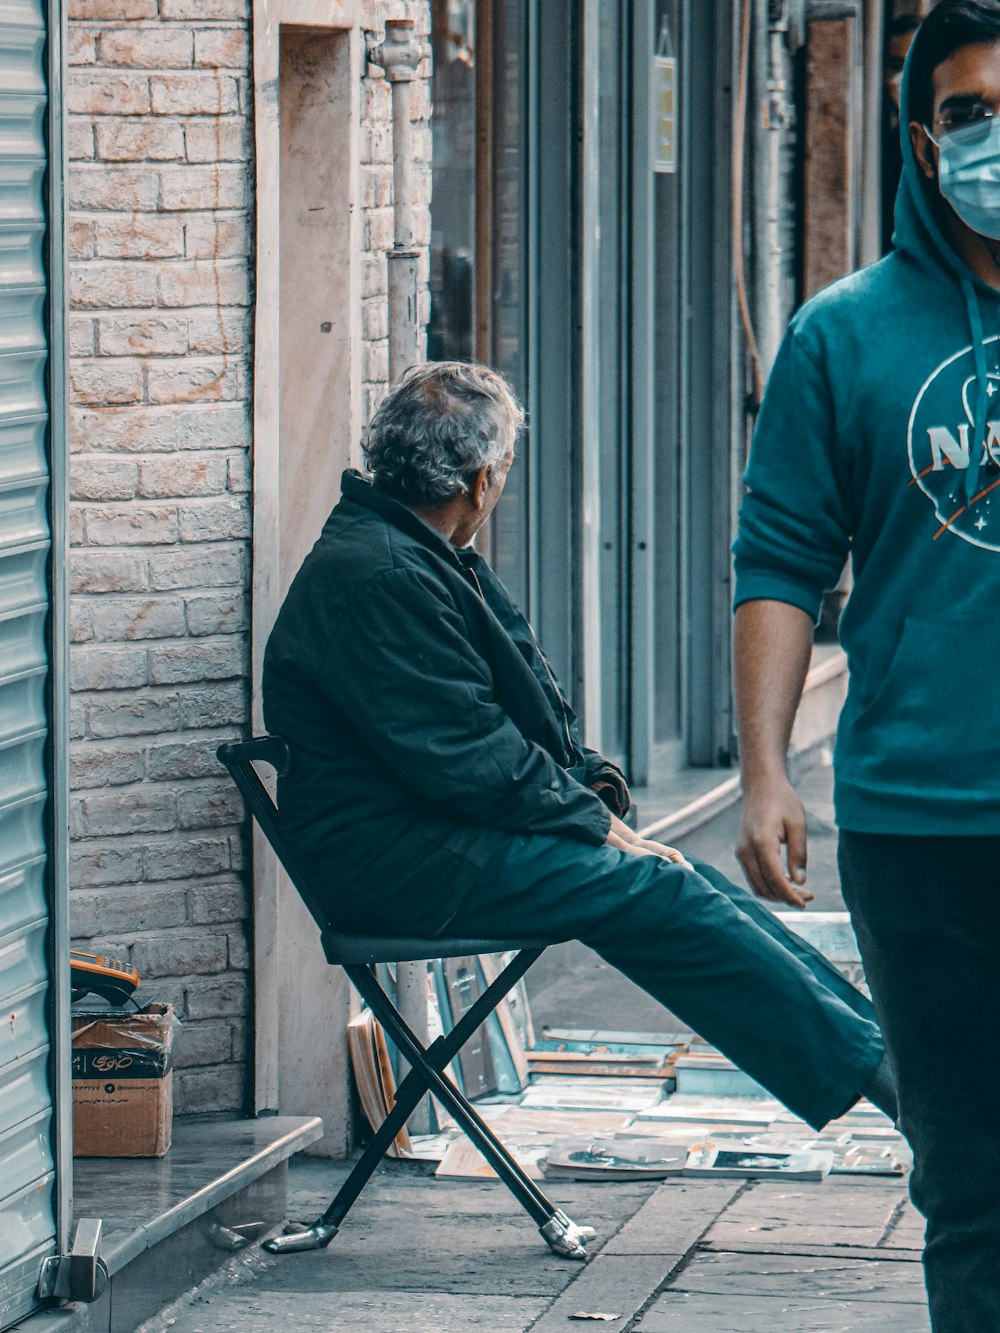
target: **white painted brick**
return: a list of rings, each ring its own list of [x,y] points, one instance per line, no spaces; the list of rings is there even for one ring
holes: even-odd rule
[[[249,612],[248,601],[245,590],[241,589],[234,593],[185,598],[188,632],[194,636],[243,633],[249,626]]]
[[[70,219],[67,231],[68,249],[68,255],[71,260],[79,260],[92,258],[96,251],[96,239],[94,222],[78,219]]]
[[[232,1047],[232,1025],[224,1019],[197,1023],[184,1023],[177,1032],[173,1046],[174,1069],[185,1069],[205,1065],[224,1064],[229,1060]]]
[[[151,76],[149,80],[149,98],[154,115],[222,115],[239,111],[239,100],[237,82],[233,77],[214,72],[206,72],[172,74],[168,77]]]
[[[139,470],[138,494],[148,498],[179,497],[220,494],[225,491],[227,478],[227,461],[223,458],[200,458],[188,454],[177,457],[161,458],[141,463]]]
[[[161,0],[160,9],[161,18],[165,20],[195,20],[203,24],[213,20],[248,21],[248,0]]]
[[[361,186],[360,197],[361,206],[366,209],[379,208],[391,205],[393,197],[393,182],[391,168],[382,166],[362,166],[360,170],[360,182]]]
[[[187,633],[183,600],[161,594],[150,597],[122,597],[105,595],[97,599],[93,612],[95,638],[105,642],[151,640],[180,636]],[[151,666],[150,679],[155,683],[167,683],[156,679]]]
[[[196,542],[209,541],[223,541],[235,538],[248,538],[251,534],[251,517],[248,504],[235,499],[212,501],[194,501],[182,507],[179,514],[180,537],[182,541]]]
[[[143,861],[146,878],[160,880],[183,879],[205,875],[214,875],[230,869],[231,863],[229,841],[223,837],[194,838],[186,834],[152,836],[143,841]]]
[[[140,162],[145,160],[180,161],[185,158],[185,133],[181,121],[163,119],[105,117],[95,124],[97,156],[104,161],[121,162]]]
[[[145,690],[131,694],[107,695],[100,697],[90,697],[87,701],[87,722],[89,734],[93,739],[107,739],[122,736],[155,734],[178,729],[181,717],[181,703],[176,692],[164,693]]]
[[[207,163],[228,161],[243,162],[249,160],[251,149],[250,126],[243,116],[215,116],[206,120],[195,119],[188,122],[185,132],[185,154],[189,162]]]
[[[365,300],[362,307],[364,337],[369,340],[381,340],[388,337],[388,308],[387,301],[383,298]]]
[[[68,336],[69,348],[71,356],[89,357],[95,353],[96,348],[94,320],[87,318],[71,317],[68,321]]]
[[[248,310],[228,308],[190,310],[188,321],[188,347],[191,352],[232,356],[249,353],[252,315]]]
[[[225,974],[218,979],[192,983],[187,989],[187,1013],[192,1020],[220,1017],[231,1015],[240,1016],[247,1011],[247,979],[243,973]]]
[[[130,499],[135,496],[138,477],[138,465],[129,460],[109,459],[105,456],[83,455],[78,454],[73,457],[70,470],[70,493],[72,499],[101,501]]]
[[[207,166],[191,164],[177,167],[165,166],[159,171],[159,205],[163,210],[176,211],[214,209],[235,209],[248,207],[250,178],[246,166],[225,164]]]
[[[176,506],[159,506],[122,503],[114,506],[100,507],[82,506],[87,544],[102,546],[137,545],[158,545],[176,542],[180,536]]]
[[[149,587],[149,573],[145,556],[131,552],[113,551],[72,551],[70,558],[70,593],[94,593],[143,591]]]
[[[246,930],[242,927],[227,932],[228,946],[228,966],[232,969],[250,969],[252,957]]]
[[[147,893],[144,886],[139,892],[128,888],[74,888],[70,894],[70,924],[73,939],[88,939],[99,936],[108,938],[115,934],[124,934],[136,929],[154,929],[185,925],[184,900],[172,887]]]
[[[364,164],[392,164],[392,141],[391,124],[374,123],[362,126],[360,138],[360,161]]]
[[[205,546],[151,553],[149,557],[149,575],[152,587],[165,590],[174,589],[194,589],[203,590],[207,587],[242,586],[246,577],[246,553],[244,547],[235,543],[218,543]]]
[[[72,410],[70,419],[72,439],[86,439],[88,449],[132,453],[166,453],[189,449],[230,449],[236,446],[248,446],[250,439],[249,409],[245,404],[221,404],[208,406],[187,406],[163,408]]]
[[[147,312],[139,315],[104,315],[96,321],[98,346],[102,355],[112,356],[183,355],[188,349],[188,321],[187,316]]]
[[[69,156],[71,160],[93,160],[95,153],[95,146],[94,127],[90,121],[79,117],[70,117],[68,123],[68,132],[67,139]]]
[[[100,60],[103,65],[139,69],[184,68],[192,65],[195,40],[193,31],[181,28],[168,29],[160,28],[129,29],[125,27],[100,33]]]
[[[244,364],[227,359],[199,360],[189,357],[182,360],[147,363],[145,371],[147,401],[155,404],[230,401],[246,397],[248,393],[248,378]]]
[[[85,604],[78,601],[71,601],[70,605],[69,620],[70,642],[76,644],[90,641],[94,639],[92,608],[89,604]]]
[[[153,19],[157,18],[157,0],[69,0],[69,19],[98,20],[105,19],[119,22],[124,20]]]
[[[211,642],[201,641],[166,647],[151,647],[149,654],[150,681],[154,684],[196,683],[240,677],[246,669],[246,649],[241,637],[232,636]]]
[[[387,293],[387,265],[384,255],[363,255],[361,262],[361,298],[385,297]]]
[[[243,1082],[245,1075],[243,1065],[226,1064],[207,1068],[179,1069],[175,1072],[174,1089],[174,1110],[177,1115],[195,1114],[212,1111],[239,1110],[243,1101]],[[189,0],[189,3],[201,3],[201,0]]]
[[[210,737],[182,741],[172,740],[149,745],[146,751],[146,765],[149,778],[155,781],[174,781],[193,778],[214,777],[224,771],[215,751],[223,738],[214,732]],[[240,911],[232,914],[211,919],[230,920],[240,916]],[[196,916],[192,914],[192,920],[198,920]]]
[[[145,751],[142,743],[97,743],[77,740],[70,748],[70,788],[74,791],[140,782],[145,774]],[[103,649],[88,650],[78,649],[77,654],[84,652],[102,654],[108,651]],[[142,650],[130,650],[144,658]]]
[[[67,54],[67,62],[70,66],[91,65],[97,62],[97,36],[92,32],[74,27],[70,27],[66,46]]]
[[[225,933],[213,934],[203,931],[171,931],[156,935],[136,937],[133,948],[133,962],[143,977],[202,975],[224,972],[227,966],[227,938]]]
[[[151,110],[150,78],[140,74],[77,69],[71,70],[67,88],[66,106],[69,113],[104,115],[141,115]]]
[[[209,686],[193,687],[178,694],[182,725],[187,728],[246,726],[248,714],[247,686],[245,680],[220,682]]]
[[[81,801],[84,826],[88,837],[113,836],[133,834],[161,833],[174,829],[177,824],[176,800],[171,789],[161,784],[149,787],[132,786],[111,792],[98,792],[84,796]]]
[[[70,849],[70,883],[73,888],[80,886],[95,886],[138,882],[142,876],[142,856],[139,846],[123,843],[85,847],[75,846]],[[112,928],[103,924],[102,929]],[[183,901],[180,910],[184,911]]]
[[[393,245],[394,222],[392,209],[383,208],[369,211],[365,214],[362,227],[362,245],[365,250],[388,250]]]
[[[194,41],[194,65],[213,68],[248,69],[250,60],[249,43],[249,34],[244,31],[232,29],[207,29],[196,31]]]
[[[142,367],[133,363],[75,360],[70,363],[70,386],[73,399],[79,404],[89,406],[111,404],[121,405],[140,401],[143,396],[143,380]]]
[[[190,830],[229,827],[241,823],[244,817],[242,799],[238,790],[225,773],[222,779],[202,784],[187,784],[177,797],[178,824],[180,828]]]
[[[146,166],[131,166],[113,167],[102,163],[88,164],[81,163],[70,172],[68,186],[70,208],[79,210],[144,211],[155,211],[160,203],[161,177],[156,171]],[[188,168],[180,167],[174,170],[184,171]]]
[[[146,653],[144,649],[102,648],[74,644],[70,656],[70,686],[73,691],[138,688],[148,683],[148,667]]]
[[[69,274],[70,305],[75,309],[98,309],[153,306],[156,298],[156,271],[154,267],[130,262],[115,265],[95,264],[71,266]]]
[[[252,461],[247,454],[241,453],[230,457],[228,461],[228,489],[235,494],[248,493],[252,488]]]
[[[362,377],[367,382],[386,382],[388,378],[388,346],[384,343],[377,344],[367,344],[363,347],[362,356]]]
[[[245,258],[251,251],[251,238],[249,220],[245,214],[225,217],[208,214],[185,218],[185,253],[189,258],[214,260],[234,257]]]
[[[86,705],[80,700],[71,697],[69,712],[69,737],[71,741],[76,741],[86,736],[88,722]]]
[[[158,275],[157,292],[159,303],[165,307],[214,306],[247,306],[250,302],[248,266],[243,262],[226,261],[192,260],[182,264],[163,266]]]
[[[250,915],[250,906],[246,889],[239,881],[230,882],[224,881],[202,884],[188,890],[188,917],[193,924],[217,924],[242,920]]]

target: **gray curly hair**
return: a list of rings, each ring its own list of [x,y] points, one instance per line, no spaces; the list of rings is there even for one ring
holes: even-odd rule
[[[462,491],[481,468],[499,463],[513,446],[525,415],[506,380],[498,373],[480,364],[449,361],[427,363],[411,369],[393,386],[370,421],[362,445],[365,462],[378,490],[411,507],[442,505]]]

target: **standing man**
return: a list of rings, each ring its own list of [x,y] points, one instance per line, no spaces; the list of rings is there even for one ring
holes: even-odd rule
[[[739,854],[750,883],[761,897],[802,907],[807,902],[805,813],[784,772],[788,738],[810,658],[813,625],[823,591],[835,583],[849,550],[853,555],[855,586],[841,624],[851,683],[839,728],[835,764],[841,876],[899,1088],[901,1123],[916,1153],[911,1196],[928,1221],[924,1261],[935,1333],[993,1333],[1000,1328],[1000,759],[1000,96],[1000,0],[942,0],[918,31],[908,63],[902,93],[903,166],[892,255],[818,294],[794,318],[774,367],[754,440],[736,548],[736,676],[745,799]]]

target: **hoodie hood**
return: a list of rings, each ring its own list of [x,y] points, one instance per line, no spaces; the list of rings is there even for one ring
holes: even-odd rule
[[[909,134],[912,71],[923,33],[918,30],[904,67],[900,103],[900,135],[903,166],[895,207],[895,227],[892,240],[896,250],[920,264],[943,270],[947,276],[959,282],[965,304],[976,377],[976,391],[974,409],[973,450],[965,478],[965,499],[970,504],[980,489],[981,445],[985,441],[989,408],[989,387],[984,340],[983,297],[994,306],[1000,294],[979,278],[960,257],[947,238],[938,219],[940,205],[945,207],[935,182],[927,179],[919,168]]]

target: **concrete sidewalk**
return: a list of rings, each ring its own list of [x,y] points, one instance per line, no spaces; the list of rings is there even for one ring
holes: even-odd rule
[[[573,1316],[611,1313],[615,1319],[593,1323],[614,1333],[839,1333],[924,1333],[928,1329],[919,1256],[922,1228],[899,1180],[828,1179],[822,1182],[667,1181],[660,1185],[617,1183],[552,1185],[551,1193],[573,1218],[599,1229],[586,1265],[561,1260],[549,1253],[527,1218],[500,1184],[437,1181],[414,1163],[390,1163],[370,1182],[341,1233],[324,1252],[282,1257],[267,1256],[256,1246],[143,1328],[154,1333],[274,1333],[462,1333],[473,1329],[495,1333],[549,1333],[588,1325]],[[299,1158],[291,1166],[292,1217],[310,1220],[322,1209],[347,1171],[344,1165]]]

